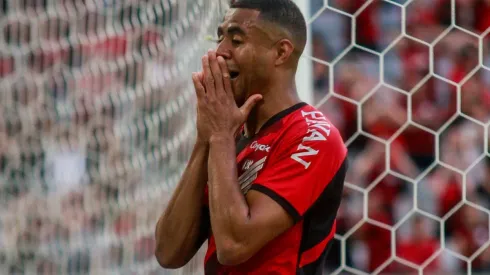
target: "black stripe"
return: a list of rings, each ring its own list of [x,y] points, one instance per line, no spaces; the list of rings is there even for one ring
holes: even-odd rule
[[[329,183],[324,189],[318,198],[306,212],[303,219],[303,231],[297,260],[299,265],[303,252],[312,248],[324,240],[332,231],[342,196],[345,177],[348,166],[348,161],[346,157],[343,162]],[[329,240],[326,247],[317,260],[297,270],[297,275],[319,275],[323,274],[323,270],[327,256],[333,242],[333,238]]]
[[[273,116],[261,127],[260,131],[262,131],[268,127],[272,125],[286,116],[295,111],[307,105],[308,104],[304,102],[300,102],[278,113]]]
[[[220,266],[217,259],[217,254],[215,251],[210,257],[206,263],[205,261],[204,268],[204,274],[208,275],[212,275],[217,274],[218,266]]]
[[[301,252],[307,251],[325,239],[329,235],[336,217],[339,206],[341,201],[345,177],[348,165],[347,157],[346,158],[333,177],[317,199],[308,210],[304,213],[304,220],[308,225],[303,232],[303,234],[300,251]]]
[[[236,155],[238,156],[241,152],[241,151],[245,149],[249,143],[250,143],[251,139],[246,137],[243,133],[241,133],[238,138],[236,144]]]
[[[293,219],[295,223],[299,222],[301,218],[301,216],[297,210],[284,198],[278,194],[274,191],[264,186],[259,183],[254,183],[250,189],[253,190],[258,191],[270,197],[285,209],[288,213]]]
[[[335,239],[333,238],[329,240],[324,251],[322,253],[317,260],[310,263],[306,265],[301,268],[298,268],[296,274],[299,275],[320,275],[324,274],[324,269],[327,257],[333,245]]]

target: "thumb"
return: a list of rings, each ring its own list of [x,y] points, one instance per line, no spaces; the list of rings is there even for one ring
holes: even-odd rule
[[[248,116],[255,105],[263,99],[262,95],[258,94],[256,94],[251,96],[247,99],[247,100],[240,108],[240,109],[242,113],[245,117],[249,117]]]

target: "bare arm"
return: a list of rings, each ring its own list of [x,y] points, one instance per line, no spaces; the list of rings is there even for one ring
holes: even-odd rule
[[[198,103],[198,120],[197,127],[209,143],[208,173],[209,209],[212,230],[217,250],[217,258],[220,263],[226,265],[235,265],[245,262],[267,243],[292,226],[294,222],[291,216],[277,203],[270,197],[258,191],[251,190],[245,197],[238,185],[236,166],[236,155],[235,134],[247,118],[255,104],[263,98],[257,94],[250,96],[239,109],[233,95],[229,74],[226,63],[223,57],[217,58],[215,52],[210,51],[203,58],[203,75],[193,75],[193,81],[196,88]]]
[[[195,146],[190,159],[178,185],[171,198],[166,209],[159,219],[156,228],[155,236],[156,238],[156,246],[155,255],[160,265],[165,268],[178,268],[184,266],[195,254],[202,245],[207,237],[207,232],[209,229],[209,219],[207,215],[203,215],[203,209],[202,200],[207,179],[207,163],[209,146],[206,143],[198,142]]]
[[[252,190],[244,196],[238,184],[235,157],[235,146],[232,135],[228,137],[220,137],[210,142],[210,148],[208,165],[209,181],[209,199],[211,223],[216,243],[218,261],[225,265],[235,265],[245,262],[270,241],[294,225],[293,218],[277,203],[268,196],[256,191]]]

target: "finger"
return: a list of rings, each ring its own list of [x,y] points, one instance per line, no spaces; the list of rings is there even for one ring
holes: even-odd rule
[[[215,94],[215,81],[213,75],[212,75],[209,63],[209,59],[208,55],[204,55],[202,59],[202,64],[204,76],[203,75],[204,84],[206,91],[206,95],[209,97],[213,97]]]
[[[230,74],[227,67],[226,62],[223,57],[219,56],[217,59],[218,61],[219,67],[220,65],[223,81],[223,85],[224,89],[227,94],[233,95],[233,92],[231,84]]]
[[[204,87],[204,74],[201,70],[201,72],[198,72],[197,75],[200,82]]]
[[[215,51],[210,50],[209,52],[208,50],[208,56],[211,72],[213,76],[216,92],[216,94],[225,94],[224,88],[223,85],[223,79],[222,72],[218,63],[218,62]]]
[[[250,96],[240,109],[242,113],[245,117],[248,117],[251,111],[255,106],[255,105],[263,99],[262,95],[256,94],[251,96]]]
[[[197,97],[200,98],[204,97],[206,92],[205,89],[205,88],[202,84],[199,78],[199,73],[192,73],[192,78],[193,82]]]

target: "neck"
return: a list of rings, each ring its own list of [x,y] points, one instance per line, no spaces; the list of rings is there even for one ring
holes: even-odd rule
[[[253,109],[248,118],[245,125],[245,132],[248,137],[254,136],[271,117],[280,112],[296,104],[301,102],[297,93],[293,75],[291,82],[282,82],[278,81],[262,90],[263,100]]]

